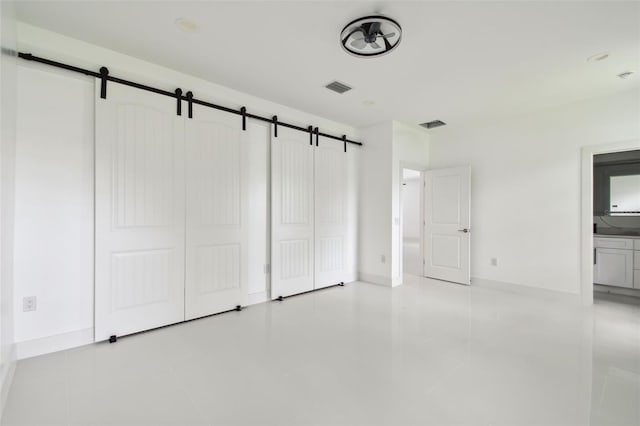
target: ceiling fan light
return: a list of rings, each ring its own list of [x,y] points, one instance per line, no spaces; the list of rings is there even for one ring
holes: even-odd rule
[[[381,56],[389,53],[397,47],[401,40],[402,30],[399,24],[393,19],[379,15],[361,17],[349,23],[343,29],[340,36],[340,42],[343,49],[348,53],[354,56],[361,57],[370,57]]]

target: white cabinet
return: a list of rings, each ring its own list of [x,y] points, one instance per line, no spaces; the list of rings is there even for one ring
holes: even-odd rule
[[[629,239],[611,238],[594,238],[595,251],[594,264],[594,283],[599,284],[630,288],[634,288],[634,261],[633,240]],[[608,248],[610,247],[622,247],[620,248]],[[635,280],[637,285],[639,281]]]
[[[629,250],[618,249],[596,248],[594,279],[594,283],[622,287],[633,288],[633,251]]]

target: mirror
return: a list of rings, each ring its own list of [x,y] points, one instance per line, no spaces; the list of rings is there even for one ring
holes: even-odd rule
[[[636,175],[610,176],[610,202],[609,215],[616,216],[640,216],[640,174]]]

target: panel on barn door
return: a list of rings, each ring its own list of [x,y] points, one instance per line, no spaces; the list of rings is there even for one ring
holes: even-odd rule
[[[272,138],[272,239],[271,298],[276,298],[313,290],[314,285],[314,159],[313,147],[309,143],[309,134],[280,127],[278,138]]]
[[[248,214],[247,191],[247,132],[242,132],[241,121],[237,116],[220,111],[195,105],[192,118],[186,121],[186,180],[187,196],[186,219],[186,277],[185,302],[186,318],[191,319],[229,310],[244,304],[247,285],[248,253],[247,242]]]
[[[342,143],[330,140],[320,140],[319,146],[315,148],[314,158],[315,166],[315,288],[322,288],[349,280],[346,273],[348,252],[347,247],[348,242],[346,216],[347,201],[346,197],[348,184],[347,177],[347,155],[344,151]]]
[[[111,335],[124,335],[184,320],[184,188],[183,152],[184,122],[175,112],[175,100],[117,84],[110,84],[107,99],[100,99],[99,82],[96,86],[95,132],[95,341],[105,340]]]

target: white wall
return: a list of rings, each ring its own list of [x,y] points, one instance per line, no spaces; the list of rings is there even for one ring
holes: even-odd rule
[[[16,104],[16,70],[15,45],[16,41],[15,30],[15,13],[12,3],[0,2],[0,37],[2,52],[0,56],[0,208],[0,417],[10,385],[15,365],[15,349],[13,331],[14,326],[13,303],[13,240],[15,161]]]
[[[463,128],[443,128],[431,133],[430,169],[470,164],[472,176],[471,277],[519,284],[571,293],[579,293],[580,265],[580,211],[581,147],[640,138],[640,93],[635,89],[612,96],[564,106],[524,116],[514,117],[486,125]],[[498,266],[490,266],[491,257],[498,258]]]
[[[92,342],[93,304],[92,249],[91,231],[86,228],[93,223],[93,211],[87,208],[87,202],[92,200],[93,94],[92,80],[45,66],[26,62],[20,68],[20,117],[19,121],[18,192],[20,219],[17,228],[18,235],[16,264],[19,270],[14,303],[20,310],[16,325],[19,341],[18,350],[20,358]],[[311,124],[328,133],[345,134],[351,139],[360,139],[357,129],[205,81],[201,79],[26,24],[18,23],[18,48],[22,51],[95,70],[104,65],[108,67],[111,75],[142,82],[172,91],[177,87],[194,92],[195,97],[231,107],[246,106],[249,112],[268,116],[277,114],[279,119],[306,127]],[[360,149],[350,145],[348,157],[351,176],[356,176]],[[38,296],[37,312],[22,313],[22,296]],[[354,223],[351,230],[353,245],[349,249],[355,259],[355,243],[357,230]],[[351,196],[356,197],[357,186],[352,180],[349,187]],[[62,250],[67,250],[64,258],[60,256]],[[251,288],[258,295],[261,289]],[[351,210],[355,216],[356,205]],[[64,91],[66,99],[60,99]],[[33,123],[40,123],[35,129]]]
[[[35,68],[27,62],[22,62],[18,69],[18,104],[16,171],[15,272],[15,335],[19,359],[33,354],[23,342],[71,332],[78,332],[92,335],[93,315],[93,89],[93,79],[65,72],[60,72],[42,67]],[[37,295],[37,311],[22,311],[22,298]]]
[[[248,112],[264,115],[277,115],[281,121],[286,121],[306,127],[312,124],[324,131],[338,135],[346,134],[350,139],[359,139],[359,135],[354,127],[317,116],[220,85],[121,53],[24,23],[17,22],[18,50],[25,52],[29,52],[39,56],[47,57],[97,71],[102,66],[107,66],[111,75],[134,81],[138,81],[173,92],[177,86],[185,92],[190,89],[196,98],[236,108],[246,106]]]
[[[366,147],[361,151],[359,205],[360,210],[359,221],[359,265],[360,279],[369,282],[386,285],[391,285],[391,249],[392,223],[391,194],[392,144],[393,134],[392,123],[388,122],[368,127],[360,130],[362,137],[366,142]]]
[[[427,169],[429,155],[428,136],[421,128],[393,121],[375,125],[361,129],[361,134],[367,145],[361,154],[360,177],[361,188],[360,193],[360,275],[362,280],[385,285],[398,285],[402,283],[401,270],[402,231],[400,225],[400,213],[402,170],[404,166],[419,170]],[[386,259],[382,263],[382,255]]]

